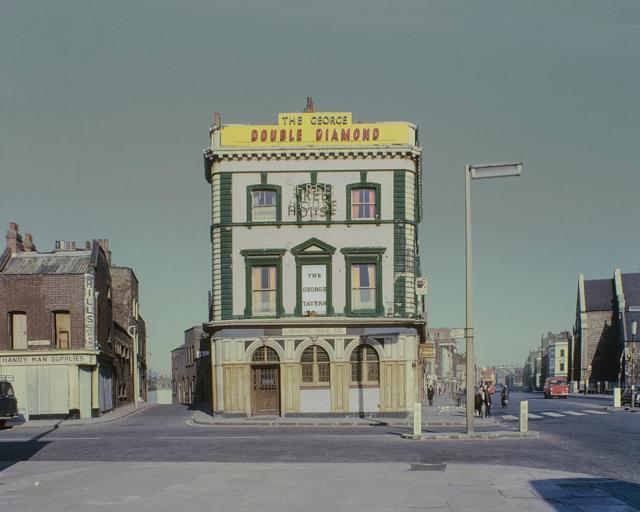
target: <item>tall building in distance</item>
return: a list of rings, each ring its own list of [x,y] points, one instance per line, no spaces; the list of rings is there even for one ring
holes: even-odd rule
[[[420,274],[417,235],[421,214],[421,155],[416,126],[406,122],[359,123],[347,112],[315,112],[310,99],[304,112],[280,113],[276,125],[224,125],[218,113],[211,131],[211,146],[205,149],[205,176],[211,187],[212,290],[209,322],[203,326],[211,338],[212,403],[215,414],[245,416],[263,414],[290,416],[310,414],[339,415],[355,414],[405,416],[418,396],[417,346],[424,332],[423,307],[416,294],[415,281]]]

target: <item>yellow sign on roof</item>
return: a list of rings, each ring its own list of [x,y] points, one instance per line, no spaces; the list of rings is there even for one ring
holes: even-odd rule
[[[277,147],[292,146],[296,147],[311,146],[345,146],[402,145],[415,144],[415,137],[412,125],[403,122],[383,123],[354,123],[350,112],[305,112],[301,113],[279,113],[277,125],[223,125],[220,131],[220,147]]]

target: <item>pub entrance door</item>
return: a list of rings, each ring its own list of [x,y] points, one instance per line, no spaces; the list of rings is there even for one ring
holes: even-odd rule
[[[251,367],[252,377],[252,392],[251,396],[252,414],[257,415],[279,415],[280,409],[279,404],[280,400],[279,393],[279,366],[275,365],[257,365]]]

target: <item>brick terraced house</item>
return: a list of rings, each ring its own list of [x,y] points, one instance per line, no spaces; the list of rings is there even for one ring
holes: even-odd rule
[[[134,341],[128,326],[115,323],[113,304],[119,302],[121,290],[113,288],[111,258],[108,240],[94,240],[78,248],[74,242],[57,241],[54,252],[38,252],[29,233],[22,238],[17,224],[11,222],[6,237],[6,248],[0,256],[0,374],[10,376],[21,408],[31,418],[85,418],[99,415],[134,399],[135,390],[133,383],[137,378]]]

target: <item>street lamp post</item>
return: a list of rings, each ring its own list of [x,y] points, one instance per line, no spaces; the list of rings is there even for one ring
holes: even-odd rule
[[[466,258],[466,326],[465,330],[466,350],[466,433],[473,433],[474,429],[473,421],[475,406],[475,385],[474,352],[474,338],[472,318],[472,247],[471,222],[470,179],[478,179],[508,177],[521,175],[522,169],[522,162],[514,163],[497,163],[474,165],[466,165],[465,170],[465,216]]]
[[[631,358],[631,409],[635,409],[635,337],[637,330],[637,321],[632,321],[631,326],[632,335]]]

